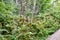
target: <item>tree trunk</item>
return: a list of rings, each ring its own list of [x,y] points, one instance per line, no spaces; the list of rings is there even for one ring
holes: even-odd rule
[[[20,0],[21,8],[21,13],[22,15],[25,14],[25,0]]]

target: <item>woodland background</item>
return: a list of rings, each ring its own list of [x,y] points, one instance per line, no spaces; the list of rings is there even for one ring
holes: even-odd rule
[[[46,40],[46,38],[52,34],[57,30],[60,28],[60,0],[0,0],[0,40]]]

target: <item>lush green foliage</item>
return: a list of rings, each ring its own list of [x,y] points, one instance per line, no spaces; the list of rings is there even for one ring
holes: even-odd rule
[[[43,12],[42,13],[47,11],[47,9],[49,9],[51,5],[51,1],[53,0],[45,0],[41,1],[43,0],[38,0],[37,4],[39,7],[39,12]]]
[[[44,13],[40,13],[40,14],[33,17],[32,22],[31,21],[30,18],[26,17],[25,15],[19,16],[19,15],[17,15],[18,13],[16,13],[18,8],[16,6],[12,0],[13,3],[6,3],[2,1],[2,2],[0,2],[0,40],[46,40],[47,37],[55,32],[57,30],[60,28],[60,12],[59,12],[60,10],[59,10],[60,8],[59,8],[59,5],[55,7],[51,6],[50,9],[46,11]],[[47,7],[49,7],[50,5],[48,5],[47,4],[46,5],[44,4],[43,9],[40,9],[42,11],[48,8]],[[42,1],[43,3],[47,2],[47,1],[50,2],[50,1],[47,0],[45,1]],[[38,5],[38,6],[40,6]],[[51,9],[51,8],[53,8]],[[39,2],[38,2],[39,3]],[[58,10],[58,11],[57,11]]]

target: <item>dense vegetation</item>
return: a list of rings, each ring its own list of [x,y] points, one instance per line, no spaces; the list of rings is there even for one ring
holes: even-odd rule
[[[32,8],[33,5],[33,8],[35,7],[33,3],[34,1],[25,1],[27,2],[25,10],[27,12],[23,12],[23,15],[19,13],[21,13],[21,8],[23,8],[19,6],[15,3],[16,2],[12,0],[10,1],[6,1],[8,0],[4,1],[2,1],[4,0],[0,1],[0,40],[46,40],[46,38],[52,34],[57,30],[60,28],[60,3],[57,1],[56,1],[54,6],[51,2],[51,0],[47,0],[39,1],[41,0],[36,1],[37,10],[32,9]],[[32,14],[34,13],[38,13],[36,14]],[[29,6],[31,6],[31,7],[30,9]],[[32,13],[32,11],[30,10],[34,10],[33,11]],[[28,3],[30,2],[30,4]]]

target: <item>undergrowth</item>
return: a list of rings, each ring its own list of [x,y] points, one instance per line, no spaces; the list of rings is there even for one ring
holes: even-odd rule
[[[46,12],[46,13],[41,13],[38,15],[37,16],[33,17],[31,21],[31,18],[29,18],[23,15],[22,16],[17,15],[17,13],[16,13],[16,8],[14,4],[7,4],[3,2],[0,2],[0,40],[46,40],[47,37],[52,34],[57,30],[60,28],[60,13],[57,12],[51,13],[50,12]],[[12,7],[12,6],[14,6]],[[31,22],[32,21],[32,22]]]

